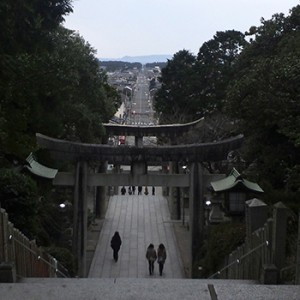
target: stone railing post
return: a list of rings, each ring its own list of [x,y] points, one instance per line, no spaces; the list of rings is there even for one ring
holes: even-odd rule
[[[253,232],[259,229],[264,227],[265,223],[267,222],[268,214],[268,206],[264,202],[256,198],[254,198],[247,201],[246,200],[245,207],[246,233],[246,242],[245,244],[246,248],[246,252],[250,252],[253,248],[257,247],[257,243],[263,242],[259,239],[258,240],[253,236]],[[257,278],[259,271],[259,266],[257,266],[257,261],[251,255],[245,262],[244,268],[248,278]]]
[[[296,273],[295,284],[300,285],[300,213],[297,214],[299,214],[298,219],[298,232],[297,243],[297,247],[296,264]]]
[[[258,199],[255,198],[250,200],[246,201],[246,208],[245,212],[246,222],[246,232],[247,244],[248,244],[251,239],[251,236],[254,231],[260,228],[262,228],[267,221],[268,215],[268,206],[262,201]],[[249,246],[251,247],[251,245],[247,245]]]
[[[280,273],[280,270],[284,267],[285,263],[286,255],[286,248],[287,226],[287,209],[285,205],[281,202],[279,202],[274,205],[273,214],[273,227],[272,250],[274,263],[279,273]]]

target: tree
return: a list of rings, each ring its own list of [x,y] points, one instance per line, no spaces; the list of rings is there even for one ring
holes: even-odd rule
[[[169,61],[166,67],[162,69],[161,81],[162,85],[155,97],[156,103],[155,107],[157,111],[161,112],[163,118],[171,120],[189,121],[204,116],[208,116],[214,113],[221,114],[225,96],[225,90],[232,77],[234,68],[235,61],[247,43],[244,36],[241,32],[231,30],[223,32],[217,32],[213,38],[201,46],[196,59],[192,54],[185,50],[180,51],[174,55],[173,59]]]
[[[36,67],[35,79],[39,78],[40,83],[37,94],[39,98],[38,105],[31,107],[37,117],[30,125],[32,133],[39,132],[57,137],[84,142],[100,142],[103,134],[103,129],[101,124],[108,121],[114,114],[120,101],[117,92],[108,85],[106,74],[101,70],[93,48],[81,37],[77,34],[62,27],[52,35],[53,45],[53,50],[38,59]]]
[[[193,66],[194,66],[196,59],[188,50],[182,50],[173,55],[173,59],[168,61],[166,67],[162,69],[162,73],[160,79],[161,87],[157,92],[155,96],[155,110],[161,113],[160,121],[164,123],[174,123],[178,122],[181,123],[191,119],[194,114],[194,106],[195,100],[190,92],[191,81],[193,80],[194,74]]]
[[[244,34],[238,31],[233,30],[229,30],[224,32],[217,32],[212,39],[206,42],[200,47],[195,67],[195,71],[197,74],[197,81],[195,81],[196,85],[194,88],[194,94],[197,94],[198,100],[198,105],[197,110],[199,115],[206,116],[210,115],[216,112],[219,114],[222,110],[225,97],[226,88],[232,77],[234,68],[235,61],[247,44]]]
[[[300,73],[299,69],[300,63],[300,33],[299,29],[300,21],[300,5],[291,10],[290,15],[286,17],[282,14],[275,14],[271,20],[263,20],[260,27],[251,29],[250,33],[255,34],[255,38],[241,55],[236,65],[235,76],[227,92],[227,101],[226,105],[227,111],[236,121],[238,128],[244,132],[249,142],[247,149],[247,159],[250,163],[255,161],[257,166],[256,171],[263,179],[268,179],[274,188],[288,188],[295,191],[300,188],[291,183],[290,178],[295,182],[295,177],[300,179],[299,169],[300,157],[299,153],[300,97],[299,83]]]
[[[9,215],[10,221],[27,236],[31,238],[35,237],[38,232],[38,200],[37,187],[34,181],[28,177],[22,174],[18,173],[13,170],[9,169],[0,169],[0,191],[1,207],[5,209]]]
[[[35,14],[31,15],[31,10],[35,10],[35,13],[42,18],[40,26],[35,23],[23,28],[18,27],[11,15],[4,18],[11,26],[13,35],[11,39],[16,41],[1,54],[2,60],[0,87],[1,106],[0,121],[1,126],[0,137],[1,152],[5,158],[9,155],[23,159],[36,148],[35,133],[40,132],[54,137],[67,138],[78,141],[91,142],[101,141],[103,133],[101,122],[107,122],[114,114],[120,101],[116,91],[108,85],[106,75],[101,71],[93,48],[78,35],[58,25],[62,18],[60,14],[69,12],[68,1],[56,1],[56,6],[50,1],[46,6],[36,7],[32,2],[28,13],[27,7],[6,4],[12,15],[19,13],[25,18],[31,19]],[[25,35],[28,30],[29,45],[16,37],[21,33]],[[38,22],[35,18],[32,22]]]
[[[32,62],[39,54],[47,51],[50,44],[49,33],[56,29],[63,20],[64,15],[72,12],[71,0],[23,1],[18,0],[14,1],[4,0],[0,4],[0,25],[1,29],[0,36],[0,121],[1,128],[0,133],[0,146],[2,155],[7,156],[7,154],[19,157],[24,157],[26,151],[27,156],[34,143],[34,137],[26,134],[27,128],[27,120],[32,117],[30,110],[30,100],[33,104],[36,100],[34,90],[27,80],[31,77]],[[34,82],[34,88],[38,86],[38,82]]]
[[[71,0],[45,0],[11,1],[5,0],[0,2],[0,23],[1,27],[0,38],[0,191],[1,206],[7,210],[10,219],[28,238],[36,238],[39,243],[50,246],[57,245],[63,232],[64,218],[58,215],[57,206],[50,195],[48,186],[39,182],[38,188],[31,178],[14,170],[3,169],[6,167],[11,167],[12,163],[23,165],[25,159],[30,152],[37,150],[35,133],[39,132],[54,137],[86,142],[100,142],[103,134],[102,122],[107,122],[112,115],[116,112],[120,99],[115,89],[108,85],[106,74],[100,70],[99,63],[95,55],[95,50],[77,34],[60,26],[64,15],[71,12]],[[38,189],[46,200],[42,202],[38,200]]]
[[[12,56],[23,52],[32,53],[44,48],[48,40],[48,33],[56,29],[64,20],[64,16],[72,12],[71,0],[45,0],[41,1],[31,0],[27,1],[17,0],[13,1],[7,0],[2,0],[0,4],[0,25],[1,29],[0,36],[0,54],[6,56]],[[1,60],[4,65],[6,61]]]

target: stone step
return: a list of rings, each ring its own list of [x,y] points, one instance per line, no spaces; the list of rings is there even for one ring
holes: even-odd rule
[[[59,284],[64,283],[73,284],[73,283],[77,284],[81,282],[85,283],[90,282],[90,283],[99,282],[99,284],[102,280],[106,282],[113,282],[114,284],[118,281],[122,282],[127,280],[130,282],[135,281],[144,282],[148,282],[148,280],[156,280],[160,281],[162,280],[166,283],[172,283],[173,281],[179,283],[179,282],[196,281],[202,284],[223,284],[238,285],[236,284],[243,285],[254,285],[258,283],[253,280],[237,280],[215,279],[179,279],[157,278],[150,277],[148,278],[46,278],[26,277],[28,278],[23,278],[18,281],[18,283],[34,284],[36,283]]]
[[[177,279],[155,278],[120,278],[116,279],[110,278],[76,278],[70,279],[52,278],[48,279],[44,278],[27,278],[18,283],[8,283],[0,284],[0,298],[4,300],[34,299],[49,300],[66,300],[93,299],[116,300],[120,299],[125,300],[146,300],[150,299],[173,300],[197,300],[201,299],[205,300],[230,299],[262,299],[266,300],[281,299],[299,299],[300,291],[300,286],[295,286],[279,285],[275,286],[269,285],[260,285],[248,280],[225,280]]]

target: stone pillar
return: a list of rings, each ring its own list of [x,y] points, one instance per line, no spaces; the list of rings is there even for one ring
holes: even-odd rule
[[[14,264],[15,263],[1,262],[0,265],[0,283],[16,283],[17,279],[16,272],[16,268]]]
[[[79,201],[79,184],[80,163],[78,162],[76,166],[75,175],[74,195],[73,212],[73,235],[72,250],[75,257],[77,256],[78,238],[79,238],[78,233],[78,213],[79,209],[78,205]]]
[[[172,167],[171,162],[167,162],[167,164],[165,165],[163,165],[163,173],[166,174],[171,174],[172,172]],[[162,188],[163,192],[163,196],[166,197],[170,196],[170,187],[168,186],[166,186]],[[171,209],[170,210],[171,212]]]
[[[285,205],[281,202],[279,202],[274,205],[273,214],[273,230],[272,248],[274,263],[278,270],[279,273],[282,268],[283,268],[285,264],[286,252],[286,246],[287,224],[287,209]]]
[[[108,204],[107,192],[107,187],[101,186],[102,187],[97,187],[97,191],[96,198],[97,196],[98,205],[99,209],[97,210],[96,217],[99,218],[104,218],[106,213]]]
[[[246,208],[245,212],[246,224],[246,234],[247,240],[249,240],[251,236],[252,232],[264,226],[264,225],[267,221],[268,215],[268,206],[262,201],[258,199],[255,198],[250,200],[246,201]]]
[[[180,204],[180,188],[176,187],[172,187],[170,188],[169,203],[169,207],[170,211],[171,219],[175,220],[179,220],[180,218],[181,213]],[[170,162],[170,173],[173,174],[177,174],[179,173],[178,168],[178,163],[176,162]]]
[[[190,249],[191,253],[190,258],[190,274],[193,278],[193,265],[197,254],[203,242],[204,219],[203,186],[203,177],[201,164],[197,162],[191,165],[190,172],[190,186],[189,205],[190,243]]]
[[[76,168],[76,173],[74,195],[74,205],[73,228],[73,250],[78,260],[78,273],[79,277],[87,277],[86,262],[86,256],[87,234],[87,199],[86,195],[87,193],[87,162],[78,162]]]
[[[180,220],[181,214],[181,197],[182,195],[180,187],[176,187],[176,197],[175,195],[176,199],[176,220]],[[179,169],[178,162],[176,162],[176,174],[179,174]]]
[[[119,174],[121,171],[120,165],[116,164],[114,166],[113,172]],[[119,186],[114,186],[114,195],[118,195],[119,193]]]
[[[210,210],[208,210],[208,217],[207,219],[208,223],[213,224],[218,224],[224,221],[224,213],[221,208],[222,203],[223,202],[215,197],[211,200]]]
[[[101,186],[97,186],[96,189],[96,193],[95,198],[96,196],[95,203],[95,214],[97,218],[104,218],[105,216],[106,211],[107,207],[107,200],[106,189],[110,187]],[[106,173],[107,167],[107,162],[103,163],[101,163],[98,169],[98,172],[101,173]]]
[[[263,228],[268,218],[268,206],[262,201],[255,198],[250,200],[246,201],[245,206],[246,233],[246,242],[247,252],[252,250],[253,248],[257,247],[257,239],[256,235],[252,235],[252,233],[260,228]],[[262,256],[261,260],[263,265],[260,271],[261,282],[268,285],[271,281],[274,269],[276,269],[274,265],[269,264],[265,264],[266,262]],[[248,278],[255,278],[258,272],[256,264],[250,260],[245,260],[244,275]],[[270,243],[271,237],[266,237]],[[262,239],[259,243],[263,242]],[[263,253],[261,250],[261,256]]]
[[[138,147],[143,147],[143,137],[137,136],[135,136],[135,146]]]
[[[297,244],[297,248],[296,265],[296,273],[295,284],[300,285],[300,215],[299,213],[298,220],[298,231]]]

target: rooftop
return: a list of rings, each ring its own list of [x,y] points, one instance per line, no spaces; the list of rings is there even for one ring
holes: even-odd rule
[[[28,163],[28,165],[25,165],[25,169],[26,167],[32,174],[45,178],[50,179],[54,179],[58,171],[57,169],[50,168],[43,165],[36,161],[34,156],[31,152],[30,154],[26,159],[26,160]]]
[[[227,191],[235,189],[241,189],[251,191],[251,192],[262,193],[264,192],[260,186],[256,183],[250,181],[243,178],[241,174],[234,168],[233,168],[229,175],[225,178],[217,181],[211,182],[211,185],[215,193],[216,192],[220,192]]]

